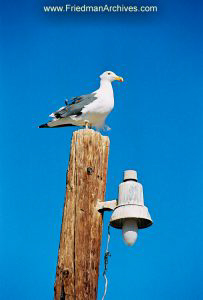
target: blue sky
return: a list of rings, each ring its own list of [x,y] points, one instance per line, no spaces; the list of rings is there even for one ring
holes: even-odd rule
[[[137,169],[139,180],[144,185],[144,197],[154,222],[154,226],[140,232],[136,246],[129,248],[123,244],[121,232],[111,228],[110,258],[108,271],[109,287],[106,299],[198,300],[202,298],[202,254],[203,248],[201,235],[203,210],[202,205],[203,188],[202,183],[203,152],[202,133],[203,127],[202,106],[203,42],[202,36],[203,22],[202,15],[203,5],[200,1],[148,1],[159,6],[158,14],[128,15],[76,15],[44,14],[42,8],[44,1],[36,5],[30,1],[1,3],[0,26],[1,41],[0,52],[1,65],[0,70],[1,145],[0,150],[1,159],[0,180],[0,226],[1,230],[0,249],[1,266],[0,271],[0,282],[1,298],[23,300],[52,299],[65,189],[65,175],[68,162],[71,137],[74,129],[64,128],[49,130],[37,129],[38,125],[48,120],[48,114],[63,105],[64,99],[90,92],[99,86],[99,75],[106,70],[112,70],[125,79],[124,84],[114,82],[115,108],[106,122],[113,129],[107,133],[111,141],[106,199],[116,198],[118,185],[122,180],[123,171],[127,169]],[[103,269],[103,257],[106,241],[107,225],[111,214],[105,213],[101,260],[101,274]],[[99,300],[102,295],[104,281],[100,275],[99,284]],[[61,4],[59,0],[45,3]],[[147,3],[141,0],[137,3]]]

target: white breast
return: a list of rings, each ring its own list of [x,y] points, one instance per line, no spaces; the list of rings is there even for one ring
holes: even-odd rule
[[[97,127],[101,127],[105,124],[105,120],[108,115],[112,110],[114,106],[114,98],[112,86],[110,82],[106,82],[101,82],[100,87],[96,92],[95,90],[95,96],[98,98],[86,106],[82,109],[82,114],[81,119],[86,120],[88,120],[92,125]]]
[[[112,86],[110,82],[109,81],[105,82],[101,82],[100,88],[95,92],[97,99],[85,107],[83,110],[84,113],[92,113],[105,114],[109,114],[112,110],[114,106],[114,96]]]

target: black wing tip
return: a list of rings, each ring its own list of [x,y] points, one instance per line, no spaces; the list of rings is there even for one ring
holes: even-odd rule
[[[47,123],[41,125],[37,128],[48,128],[49,126],[48,127]]]
[[[69,124],[59,125],[53,126],[49,127],[51,126],[48,126],[48,123],[44,123],[46,124],[43,124],[37,127],[40,128],[55,128],[64,127],[75,126],[77,125]]]

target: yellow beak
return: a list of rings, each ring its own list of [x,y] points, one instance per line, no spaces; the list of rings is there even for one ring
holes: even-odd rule
[[[115,80],[117,80],[121,82],[125,81],[124,80],[122,77],[118,76],[117,77],[116,75]]]

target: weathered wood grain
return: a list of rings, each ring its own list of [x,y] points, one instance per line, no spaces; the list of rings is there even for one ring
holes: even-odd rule
[[[105,137],[91,129],[87,129],[74,132],[72,142],[66,186],[66,193],[60,239],[60,245],[58,255],[58,261],[54,291],[54,300],[96,300],[97,295],[101,238],[102,236],[102,215],[96,209],[97,199],[104,201],[106,186],[107,167],[108,163],[109,141],[108,137]]]

